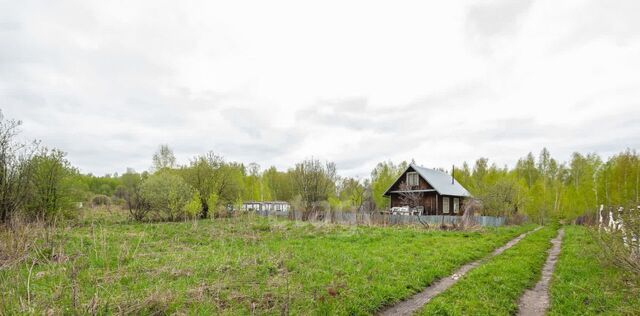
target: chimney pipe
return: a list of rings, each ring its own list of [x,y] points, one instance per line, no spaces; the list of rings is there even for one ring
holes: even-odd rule
[[[452,166],[451,182],[452,186],[454,183],[454,177],[455,169],[455,165]]]

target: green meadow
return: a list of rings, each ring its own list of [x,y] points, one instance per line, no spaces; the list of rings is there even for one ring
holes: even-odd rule
[[[480,258],[533,226],[515,226],[499,228],[487,228],[472,232],[427,230],[408,227],[361,227],[287,221],[245,215],[233,218],[166,223],[141,223],[85,220],[79,225],[53,229],[40,228],[36,244],[21,262],[3,267],[0,271],[1,310],[6,314],[23,313],[110,313],[165,314],[169,313],[262,314],[369,314],[414,294],[437,279],[448,275],[463,264]]]

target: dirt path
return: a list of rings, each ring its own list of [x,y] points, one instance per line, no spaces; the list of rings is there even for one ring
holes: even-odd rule
[[[465,265],[460,268],[452,275],[437,281],[425,289],[421,292],[416,294],[410,298],[395,305],[387,308],[379,312],[378,315],[411,315],[432,299],[432,298],[441,293],[453,285],[463,276],[469,271],[495,256],[500,254],[515,245],[527,235],[540,229],[542,227],[537,227],[537,228],[529,232],[524,233],[508,242],[508,243],[496,249],[488,256]]]
[[[536,284],[534,288],[526,291],[521,298],[519,304],[519,310],[518,315],[524,315],[528,316],[539,315],[544,315],[549,306],[549,296],[548,291],[549,283],[554,271],[555,267],[561,248],[561,244],[564,233],[563,229],[560,229],[557,236],[552,241],[552,247],[549,251],[548,256],[542,271],[542,275],[540,281]]]

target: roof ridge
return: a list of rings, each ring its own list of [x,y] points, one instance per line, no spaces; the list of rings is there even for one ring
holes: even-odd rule
[[[417,167],[423,169],[435,171],[447,174],[449,173],[445,170],[441,170],[437,168],[431,168],[422,166],[415,164],[412,165],[415,167]]]

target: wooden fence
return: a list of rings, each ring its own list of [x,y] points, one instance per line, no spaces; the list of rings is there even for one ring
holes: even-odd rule
[[[287,218],[300,221],[304,220],[318,222],[322,222],[355,225],[420,225],[425,223],[431,225],[445,225],[460,224],[463,219],[463,216],[437,215],[394,215],[374,213],[358,212],[335,212],[329,211],[306,214],[300,211],[255,211],[255,213],[262,216]],[[495,227],[505,225],[505,217],[481,216],[472,216],[467,219],[478,225]]]

